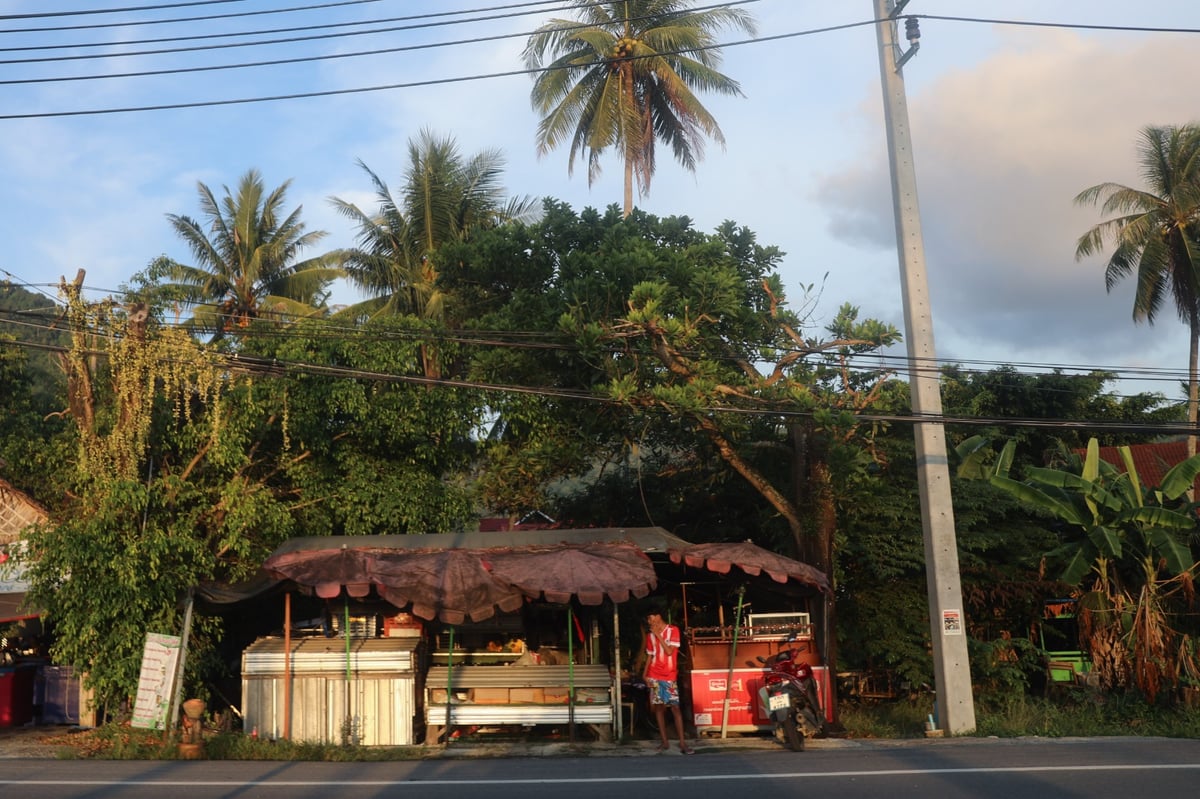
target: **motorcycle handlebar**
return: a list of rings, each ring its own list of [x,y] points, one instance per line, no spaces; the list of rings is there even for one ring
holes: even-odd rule
[[[762,656],[757,656],[757,660],[765,666],[772,666],[781,661],[785,661],[796,660],[800,654],[798,649],[793,648],[781,650],[765,658]]]

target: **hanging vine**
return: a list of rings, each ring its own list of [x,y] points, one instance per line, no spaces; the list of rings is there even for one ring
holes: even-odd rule
[[[81,296],[83,269],[72,284],[60,283],[60,290],[65,299],[73,346],[63,359],[68,381],[69,412],[78,426],[80,438],[80,471],[89,479],[134,478],[139,474],[147,452],[156,408],[166,402],[174,419],[190,423],[195,407],[216,408],[227,378],[219,359],[181,330],[170,328],[149,329],[149,313],[143,305],[122,309],[110,302],[88,303]],[[221,413],[208,413],[211,436],[218,436]],[[112,403],[103,403],[98,394],[103,390],[111,393]]]

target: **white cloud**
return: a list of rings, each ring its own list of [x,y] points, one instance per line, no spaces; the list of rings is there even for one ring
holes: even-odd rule
[[[1142,358],[1149,342],[1178,334],[1167,317],[1154,331],[1134,331],[1130,321],[1132,285],[1123,285],[1106,296],[1101,258],[1075,262],[1076,239],[1102,218],[1098,209],[1075,207],[1073,197],[1087,186],[1110,180],[1138,185],[1135,142],[1139,129],[1148,124],[1183,124],[1194,120],[1194,92],[1186,81],[1163,80],[1161,76],[1187,74],[1194,61],[1194,43],[1180,36],[1106,42],[1069,32],[1023,32],[1012,47],[972,66],[949,71],[909,97],[931,295],[941,340],[963,355],[986,349],[1001,352],[1058,352],[1069,363],[1116,364]],[[881,155],[849,163],[826,174],[819,195],[829,214],[829,232],[849,244],[894,247],[890,197],[881,203],[879,187],[887,185],[886,164]]]

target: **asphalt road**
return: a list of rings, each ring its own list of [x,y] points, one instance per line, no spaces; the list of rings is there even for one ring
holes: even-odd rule
[[[1056,739],[970,739],[895,742],[817,741],[803,754],[783,750],[703,751],[695,756],[668,755],[627,757],[470,757],[379,763],[33,760],[11,759],[0,762],[0,796],[27,799],[160,799],[164,797],[207,799],[380,799],[387,797],[522,799],[568,796],[572,799],[748,797],[846,799],[959,799],[1095,799],[1193,795],[1200,780],[1200,741],[1152,738]]]

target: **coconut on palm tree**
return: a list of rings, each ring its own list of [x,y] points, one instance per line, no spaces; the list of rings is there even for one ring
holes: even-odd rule
[[[1076,260],[1102,251],[1108,242],[1114,247],[1107,264],[1105,276],[1108,290],[1125,277],[1136,276],[1133,316],[1135,322],[1153,323],[1164,303],[1170,298],[1181,321],[1189,327],[1190,338],[1187,421],[1195,428],[1198,412],[1198,360],[1200,356],[1200,175],[1200,125],[1192,124],[1181,126],[1147,127],[1142,130],[1138,148],[1140,169],[1146,188],[1135,188],[1108,181],[1086,189],[1075,198],[1077,204],[1094,205],[1100,201],[1103,214],[1118,214],[1092,227],[1077,241]],[[1188,456],[1196,454],[1196,438],[1188,437]]]
[[[184,215],[167,214],[169,222],[192,251],[196,265],[185,265],[170,259],[161,259],[155,267],[170,279],[176,296],[193,309],[192,326],[212,331],[217,337],[262,317],[286,320],[318,313],[324,305],[329,284],[342,275],[337,252],[300,260],[301,251],[316,244],[327,234],[322,231],[307,231],[300,219],[301,207],[284,212],[289,180],[268,193],[258,170],[250,169],[240,180],[235,193],[224,187],[225,195],[220,201],[205,183],[197,183],[204,223]]]
[[[345,200],[330,198],[337,211],[358,225],[358,246],[344,252],[347,278],[369,298],[346,311],[356,317],[409,313],[425,318],[442,318],[444,298],[437,285],[437,273],[431,256],[443,243],[468,237],[474,230],[530,216],[537,206],[528,198],[506,199],[500,181],[505,160],[499,150],[487,150],[464,158],[452,136],[440,137],[425,129],[408,144],[408,160],[399,197],[394,196],[386,183],[360,160],[374,187],[378,210],[372,214]]]
[[[670,145],[677,160],[692,172],[702,155],[705,137],[725,145],[718,123],[696,97],[696,91],[711,91],[727,95],[741,95],[740,84],[716,70],[721,61],[714,34],[727,27],[755,34],[753,18],[744,10],[720,6],[693,10],[691,0],[624,0],[613,2],[571,1],[578,10],[578,20],[553,19],[536,30],[523,51],[527,68],[537,71],[531,96],[533,106],[543,117],[536,136],[539,156],[570,141],[569,171],[578,155],[587,155],[589,186],[599,174],[601,157],[610,146],[616,148],[624,161],[624,214],[631,213],[635,178],[641,195],[648,191],[655,168],[655,144],[658,139]]]

